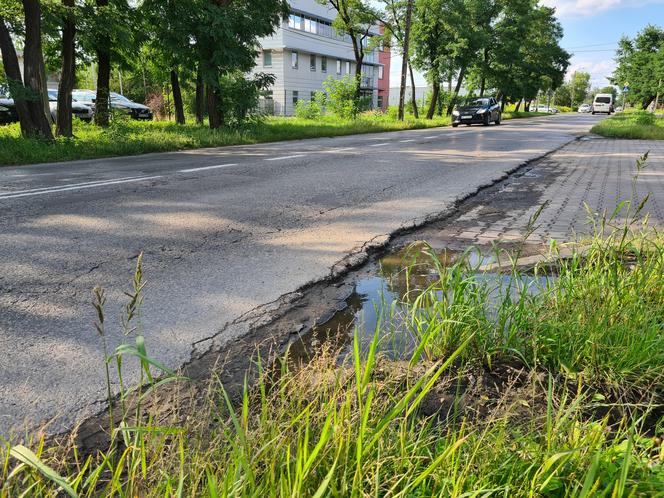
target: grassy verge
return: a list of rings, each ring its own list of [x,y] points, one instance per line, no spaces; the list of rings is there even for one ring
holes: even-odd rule
[[[553,263],[545,268],[521,269],[514,264],[497,289],[463,257],[450,267],[438,260],[432,250],[422,252],[435,270],[429,284],[404,296],[400,307],[407,315],[398,319],[407,329],[395,332],[389,319],[380,325],[369,347],[363,350],[356,335],[353,356],[342,366],[329,350],[304,367],[262,372],[256,385],[245,389],[242,398],[232,403],[220,385],[213,383],[184,420],[132,416],[131,410],[115,421],[111,449],[87,458],[55,448],[45,449],[39,437],[25,446],[0,445],[0,496],[57,496],[66,492],[71,496],[300,496],[607,497],[664,496],[664,333],[664,238],[651,232],[638,232],[632,224],[612,229],[600,219],[596,237],[570,258],[556,258],[556,245],[552,246]],[[416,353],[400,362],[389,361],[378,352],[386,331],[410,334],[417,339]],[[123,364],[114,359],[129,355],[141,359],[147,384],[155,383],[141,338],[108,354],[106,365]],[[142,289],[140,258],[125,325],[131,331]],[[103,316],[103,293],[96,291],[99,316]]]
[[[37,140],[26,140],[21,138],[18,124],[0,127],[0,165],[13,165],[76,160],[201,148],[322,137],[327,137],[445,126],[450,124],[450,117],[439,117],[432,120],[408,118],[404,123],[383,114],[367,114],[356,120],[342,120],[328,115],[318,120],[272,117],[261,123],[251,124],[239,130],[226,129],[213,131],[206,127],[193,124],[178,126],[171,122],[154,122],[116,121],[110,128],[105,130],[80,122],[75,123],[75,139],[58,139],[53,143],[47,143]],[[506,113],[504,119],[532,117],[547,114],[535,113]]]
[[[664,117],[658,117],[650,113],[643,111],[631,112],[620,113],[602,121],[593,127],[592,132],[606,137],[615,138],[654,140],[664,140]]]

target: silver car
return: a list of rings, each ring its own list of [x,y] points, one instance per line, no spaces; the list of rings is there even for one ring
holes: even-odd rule
[[[93,118],[93,110],[88,106],[83,104],[72,98],[72,112],[73,116],[87,122],[91,122]],[[54,89],[49,89],[48,92],[50,112],[54,122],[57,120],[57,108],[58,90]]]

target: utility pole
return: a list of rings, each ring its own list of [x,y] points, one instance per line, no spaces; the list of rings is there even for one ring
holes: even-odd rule
[[[406,22],[404,34],[402,60],[402,66],[401,79],[399,103],[398,115],[398,119],[402,121],[405,119],[405,114],[404,110],[406,85],[408,67],[409,45],[409,41],[411,25],[413,2],[413,0],[408,0],[406,15]]]

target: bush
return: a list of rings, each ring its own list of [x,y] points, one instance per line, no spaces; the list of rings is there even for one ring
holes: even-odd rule
[[[343,119],[355,119],[360,109],[359,104],[355,98],[355,80],[351,75],[347,75],[341,79],[336,79],[330,75],[323,84],[327,94],[327,108],[334,114]]]
[[[325,93],[321,91],[314,93],[313,99],[311,101],[299,100],[296,105],[295,112],[296,117],[304,119],[315,120],[320,118],[324,113],[327,99]]]
[[[235,72],[222,76],[220,79],[221,99],[220,97],[220,111],[224,124],[234,127],[240,126],[250,120],[254,121],[262,117],[256,112],[261,92],[267,89],[273,85],[275,80],[274,75],[262,73],[256,75],[249,79],[242,72]]]
[[[636,113],[635,114],[635,120],[636,124],[640,125],[649,126],[655,125],[655,115],[648,112],[641,111]]]

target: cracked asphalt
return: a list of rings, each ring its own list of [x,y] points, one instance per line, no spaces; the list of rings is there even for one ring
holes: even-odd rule
[[[102,342],[93,327],[92,288],[99,284],[107,290],[106,327],[110,348],[123,341],[120,320],[138,254],[144,252],[145,291],[139,329],[145,336],[150,355],[175,369],[190,359],[193,351],[239,339],[249,326],[241,318],[312,282],[321,280],[343,267],[343,259],[400,229],[418,225],[450,209],[457,201],[498,180],[524,163],[547,154],[587,132],[601,117],[573,114],[504,122],[501,126],[418,130],[190,151],[59,164],[0,168],[0,435],[18,435],[22,429],[49,421],[48,432],[58,432],[98,410],[105,391]],[[129,383],[137,379],[136,365],[131,364],[124,380]]]

